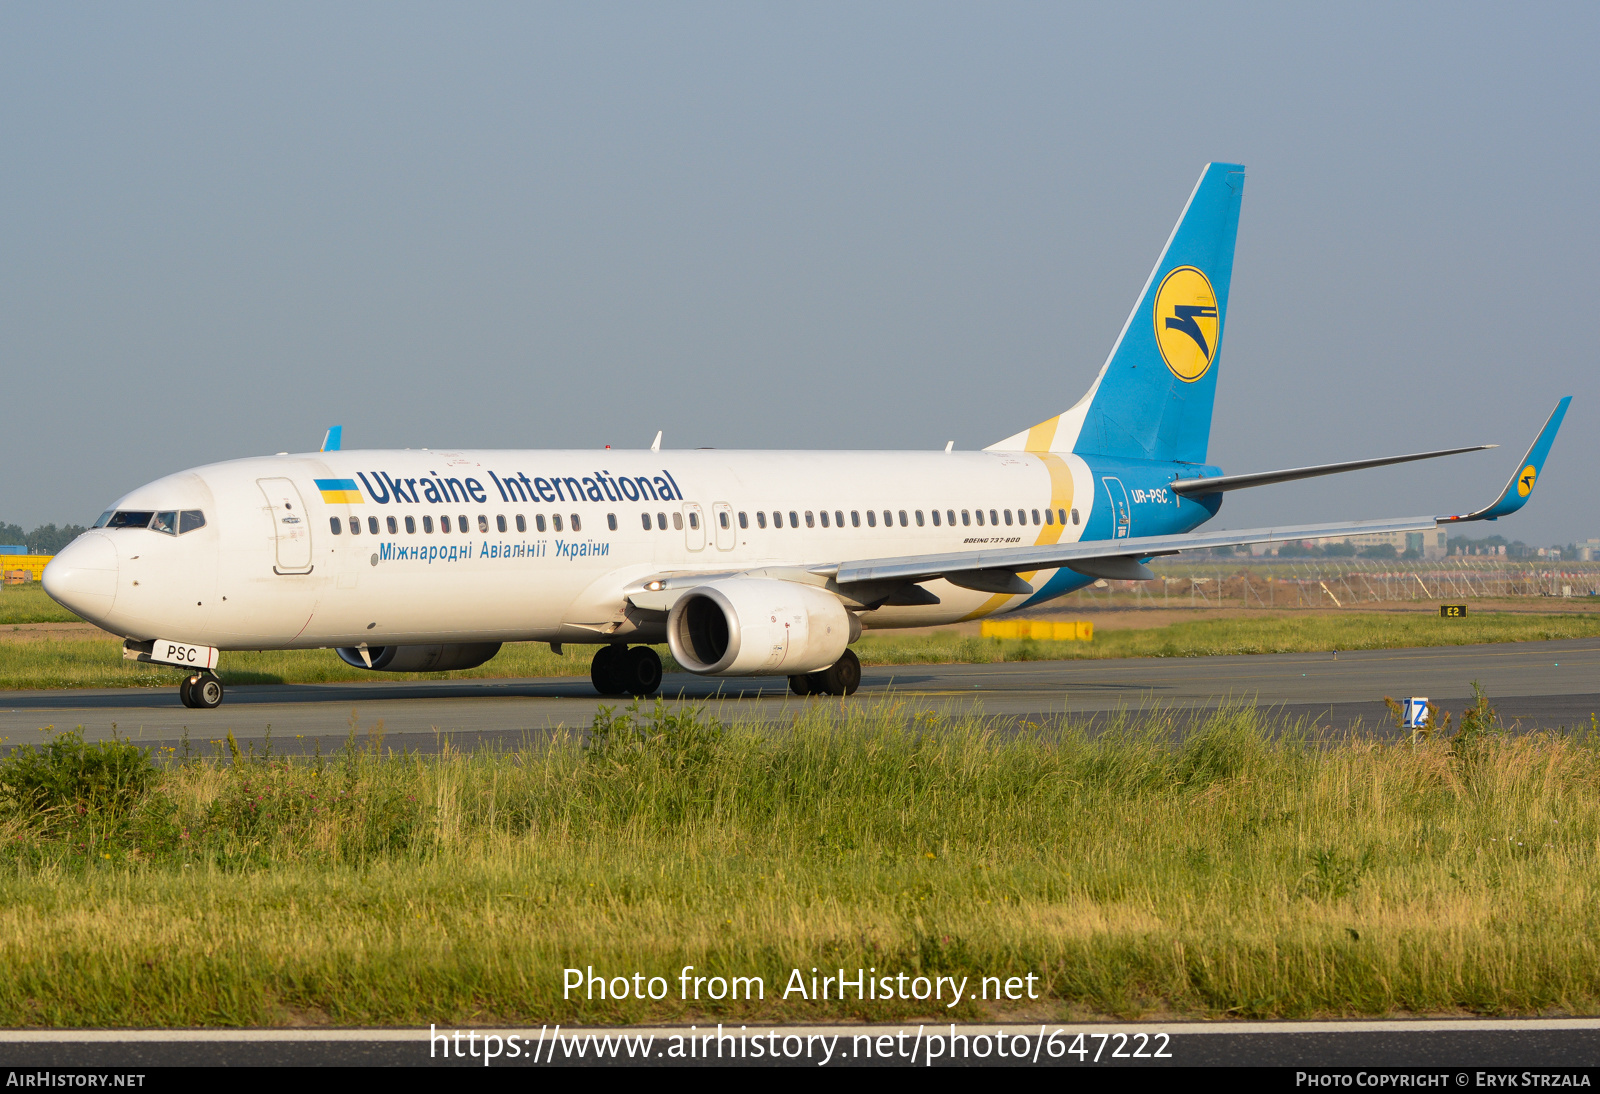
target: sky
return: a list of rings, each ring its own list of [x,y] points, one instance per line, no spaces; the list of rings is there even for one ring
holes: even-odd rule
[[[646,447],[659,428],[666,448],[980,448],[1076,403],[1099,369],[1205,162],[1241,161],[1248,169],[1209,459],[1234,473],[1486,442],[1501,450],[1230,494],[1213,528],[1464,511],[1494,497],[1559,396],[1576,397],[1533,501],[1519,516],[1477,530],[1546,545],[1600,535],[1596,362],[1600,193],[1600,7],[1585,5],[560,4],[6,4],[0,18],[0,522],[88,522],[127,489],[182,468],[239,456],[315,449],[329,424],[344,425],[344,447]]]

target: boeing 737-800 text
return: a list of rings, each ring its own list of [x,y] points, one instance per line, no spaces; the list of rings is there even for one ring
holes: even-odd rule
[[[1148,559],[1192,549],[1439,527],[1443,523],[1503,517],[1527,501],[1570,399],[1562,398],[1499,499],[1476,513],[1209,533],[1194,531],[1218,512],[1224,491],[1461,452],[1465,448],[1230,476],[1206,462],[1244,175],[1237,164],[1207,166],[1098,376],[1077,406],[978,452],[341,450],[332,433],[322,452],[232,460],[174,474],[130,491],[46,567],[43,585],[58,602],[125,639],[124,657],[189,668],[179,693],[188,706],[216,707],[224,691],[215,671],[223,650],[333,648],[348,664],[381,672],[469,668],[489,660],[505,641],[597,644],[591,677],[600,693],[648,695],[660,688],[661,661],[648,644],[665,641],[687,671],[714,676],[787,675],[795,692],[852,693],[860,664],[848,647],[864,629],[946,624],[1039,604],[1101,578],[1148,579]]]

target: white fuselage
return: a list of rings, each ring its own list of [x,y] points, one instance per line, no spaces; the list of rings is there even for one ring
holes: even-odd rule
[[[86,533],[56,560],[58,586],[72,589],[71,606],[100,626],[131,639],[174,639],[227,650],[532,640],[556,642],[661,641],[629,613],[624,590],[655,576],[811,567],[837,561],[1076,541],[1090,525],[1096,493],[1089,467],[1076,455],[1020,452],[500,451],[339,451],[244,459],[199,467],[143,485],[115,503],[114,511],[202,511],[204,526],[175,536],[149,527],[101,527]],[[1015,608],[1027,597],[970,591],[940,580],[926,583],[940,603],[863,611],[867,628],[939,624]],[[1053,570],[1032,580],[1041,589]],[[347,480],[355,490],[326,488]]]

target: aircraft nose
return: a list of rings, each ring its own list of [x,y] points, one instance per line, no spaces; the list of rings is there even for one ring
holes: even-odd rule
[[[115,546],[106,535],[90,531],[80,536],[54,557],[43,570],[42,583],[47,594],[61,605],[91,621],[98,621],[108,615],[115,597],[117,584],[118,558]]]

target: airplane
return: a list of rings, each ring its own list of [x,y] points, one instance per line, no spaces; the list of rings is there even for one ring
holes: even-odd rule
[[[187,669],[178,696],[187,707],[214,708],[224,699],[217,668],[223,651],[326,648],[359,669],[401,673],[483,665],[508,641],[595,645],[590,679],[600,695],[655,695],[663,665],[651,645],[666,642],[684,670],[709,677],[787,676],[794,694],[851,695],[861,679],[853,644],[865,630],[949,624],[1039,605],[1100,579],[1151,579],[1148,560],[1189,550],[1434,528],[1510,515],[1529,499],[1571,398],[1562,397],[1499,498],[1473,513],[1209,532],[1195,530],[1216,515],[1229,491],[1494,447],[1482,445],[1230,476],[1206,460],[1245,169],[1215,162],[1205,167],[1097,377],[1076,406],[978,451],[689,451],[637,450],[343,450],[337,426],[318,452],[238,459],[185,470],[131,490],[46,566],[42,585],[58,603],[124,639],[124,658]]]

